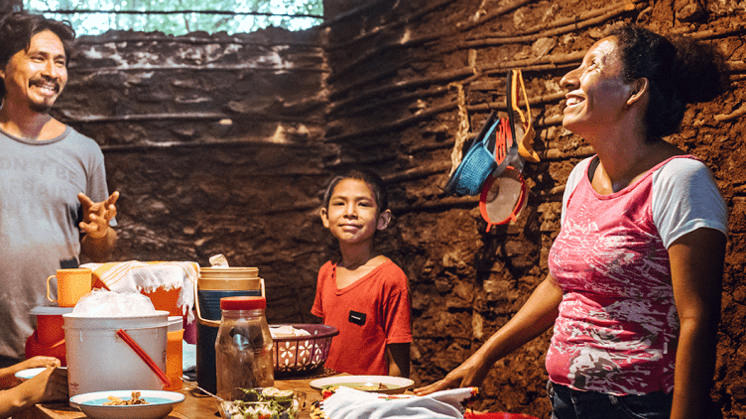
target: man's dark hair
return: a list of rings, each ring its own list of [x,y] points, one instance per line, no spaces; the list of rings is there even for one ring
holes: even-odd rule
[[[70,55],[70,43],[75,37],[75,32],[68,22],[62,22],[46,18],[40,15],[30,14],[23,12],[10,13],[0,18],[0,67],[5,68],[10,58],[18,52],[28,48],[32,37],[38,33],[48,30],[57,35],[62,41],[65,50],[66,60]],[[4,83],[0,83],[0,100],[5,96],[5,88]]]

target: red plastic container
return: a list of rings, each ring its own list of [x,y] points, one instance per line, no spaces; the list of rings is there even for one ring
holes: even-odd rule
[[[27,338],[25,345],[25,355],[27,359],[38,355],[51,356],[56,357],[61,360],[62,365],[66,365],[66,349],[62,315],[73,311],[73,307],[43,306],[39,306],[32,309],[30,313],[37,316],[37,327],[33,334]]]

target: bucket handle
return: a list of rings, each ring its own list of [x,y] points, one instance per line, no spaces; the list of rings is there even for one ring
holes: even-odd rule
[[[195,306],[196,306],[197,316],[199,323],[206,326],[219,327],[221,321],[217,320],[204,319],[201,315],[199,300],[198,287],[198,281],[194,281],[194,295],[197,300]],[[266,298],[264,278],[259,277],[260,284],[260,288],[261,296]]]

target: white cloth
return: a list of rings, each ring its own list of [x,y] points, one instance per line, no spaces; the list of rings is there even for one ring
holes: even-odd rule
[[[321,403],[322,409],[330,419],[353,419],[366,418],[371,419],[394,418],[421,419],[442,419],[463,418],[464,409],[461,403],[465,400],[474,396],[477,392],[476,387],[470,387],[446,390],[430,394],[426,396],[402,395],[390,395],[361,391],[341,386],[334,393]]]
[[[101,264],[97,263],[88,263],[80,266],[91,268],[94,273],[110,290],[120,292],[152,292],[159,288],[168,291],[175,288],[180,289],[177,304],[187,316],[189,322],[193,320],[192,310],[195,302],[194,284],[199,278],[199,266],[193,262],[168,261],[160,262],[144,262],[132,260],[123,262]]]
[[[653,173],[652,186],[652,210],[653,220],[666,249],[678,238],[699,228],[709,228],[717,230],[727,235],[727,209],[709,170],[701,161],[691,158],[675,158],[670,161]],[[578,164],[573,169],[567,180],[562,203],[562,223],[563,221],[568,197],[585,174],[581,168],[586,164]],[[596,158],[592,156],[585,160]]]

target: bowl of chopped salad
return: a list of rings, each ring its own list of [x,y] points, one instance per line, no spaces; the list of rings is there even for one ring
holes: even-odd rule
[[[243,397],[239,400],[224,400],[219,403],[219,410],[222,418],[229,419],[297,419],[300,411],[301,402],[295,393],[291,390],[281,390],[274,387],[268,387],[264,388],[242,389]]]

